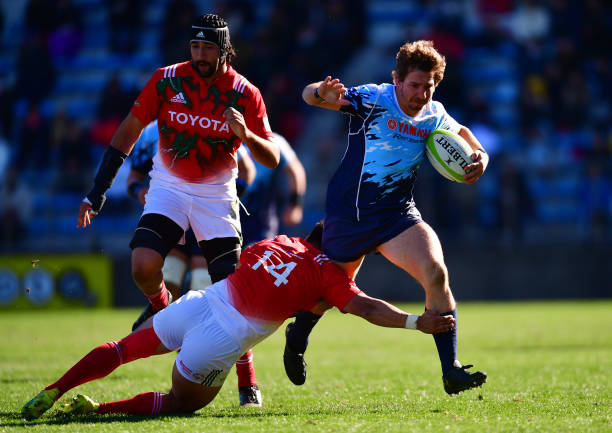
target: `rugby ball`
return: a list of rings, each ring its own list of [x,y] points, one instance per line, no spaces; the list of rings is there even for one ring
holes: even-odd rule
[[[441,129],[436,129],[428,137],[426,143],[426,154],[429,161],[432,165],[441,175],[450,180],[455,182],[464,183],[465,168],[472,162],[471,156],[474,152],[467,142],[459,135],[450,131]]]

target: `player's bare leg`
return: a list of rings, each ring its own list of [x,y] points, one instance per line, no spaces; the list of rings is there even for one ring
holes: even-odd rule
[[[377,250],[392,263],[412,275],[424,288],[426,297],[426,308],[440,312],[455,310],[455,302],[449,286],[448,272],[444,260],[442,248],[438,238],[434,231],[428,224],[421,222],[409,228],[394,238],[379,246]]]
[[[170,300],[169,292],[163,280],[162,270],[164,263],[164,258],[156,251],[152,249],[143,247],[133,248],[132,255],[132,274],[134,281],[149,300],[149,304],[134,323],[131,330],[137,330],[146,319],[167,306]]]
[[[451,315],[457,319],[456,304],[449,285],[448,273],[444,260],[442,248],[439,240],[433,229],[424,221],[409,228],[394,238],[379,246],[377,250],[390,261],[410,274],[424,287],[426,296],[426,309],[436,311],[442,315]],[[457,358],[457,321],[454,327],[449,331],[433,335],[439,355],[442,367],[444,387],[447,393],[452,394],[480,385],[486,381],[486,374],[482,372],[467,372],[468,366],[462,367]]]
[[[158,295],[161,291],[165,291],[166,303],[160,308],[156,308],[157,312],[167,305],[167,290],[163,281],[163,277],[162,270],[164,262],[164,258],[156,251],[150,248],[138,247],[133,250],[132,255],[132,275],[135,282],[141,290],[152,302],[151,297]],[[160,306],[165,302],[162,300]]]

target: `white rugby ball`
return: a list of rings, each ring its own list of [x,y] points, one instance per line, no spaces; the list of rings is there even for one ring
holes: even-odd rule
[[[450,131],[441,129],[435,129],[427,139],[426,144],[426,154],[429,161],[432,165],[441,175],[450,180],[455,182],[464,183],[465,168],[472,162],[471,156],[474,152],[467,142],[459,135]]]

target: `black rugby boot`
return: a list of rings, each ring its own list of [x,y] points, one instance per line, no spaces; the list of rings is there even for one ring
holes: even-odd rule
[[[147,305],[140,315],[133,324],[132,327],[132,331],[134,331],[141,325],[149,318],[155,314],[156,312],[151,304],[152,303],[147,303]]]
[[[285,370],[288,377],[293,384],[298,385],[304,384],[306,379],[306,363],[304,359],[304,353],[300,353],[295,351],[290,347],[288,339],[288,334],[291,328],[295,324],[289,323],[286,328],[285,332],[286,340],[283,358]]]
[[[443,375],[443,380],[444,390],[449,394],[456,394],[469,389],[481,386],[487,379],[487,374],[481,371],[471,372],[467,370],[473,367],[473,365],[466,365],[462,366],[456,361],[455,365]]]

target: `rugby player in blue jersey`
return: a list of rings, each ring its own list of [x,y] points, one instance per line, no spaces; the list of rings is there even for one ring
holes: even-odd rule
[[[273,238],[279,234],[279,227],[281,223],[285,226],[293,226],[301,223],[303,216],[303,199],[306,189],[306,174],[303,166],[291,146],[284,137],[274,132],[273,137],[280,149],[280,161],[278,166],[272,170],[254,161],[256,176],[241,200],[244,206],[241,210],[240,215],[244,248],[264,239]]]
[[[472,184],[482,176],[487,167],[489,157],[479,142],[467,127],[459,124],[447,113],[441,103],[432,99],[435,90],[444,77],[446,62],[430,41],[417,41],[404,44],[396,55],[396,69],[392,72],[393,84],[368,84],[347,89],[338,78],[328,77],[305,87],[301,96],[309,105],[339,111],[349,116],[348,145],[346,152],[328,187],[322,249],[328,257],[345,270],[354,280],[367,252],[377,252],[414,277],[425,288],[425,309],[456,317],[456,304],[449,285],[448,273],[439,239],[434,231],[422,218],[414,202],[412,192],[418,168],[424,158],[426,137],[435,129],[446,129],[461,135],[473,149],[472,162],[466,169],[465,183]],[[442,367],[444,389],[449,395],[482,385],[486,380],[486,373],[469,371],[470,366],[462,366],[457,359],[457,327],[449,327],[448,331],[434,335]],[[293,383],[302,385],[306,377],[306,365],[303,357],[308,341],[307,337],[327,306],[321,305],[318,309],[298,315],[295,322],[288,325],[286,332],[287,341],[284,356],[286,372]],[[416,323],[407,323],[407,327],[416,327]]]

